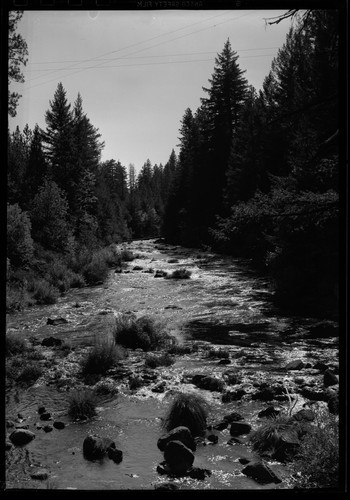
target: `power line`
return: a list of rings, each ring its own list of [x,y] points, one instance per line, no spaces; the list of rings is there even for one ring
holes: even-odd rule
[[[128,55],[129,56],[139,53],[145,50],[147,50],[172,41],[186,37],[191,35],[225,23],[233,20],[237,20],[241,18],[251,14],[251,12],[246,13],[241,16],[231,18],[224,21],[220,23],[191,32],[187,34],[164,41],[148,47],[143,48],[139,50]],[[56,80],[56,78],[40,83],[36,85],[21,89],[24,91],[43,85],[50,83]],[[85,68],[82,68],[63,76],[66,78],[73,75],[85,70]],[[31,81],[49,76],[49,75],[40,75],[30,80]],[[153,38],[157,38],[160,36],[165,36],[166,34],[162,35],[159,35]],[[55,69],[51,74],[55,73],[59,70]],[[123,49],[118,49],[118,50],[110,52],[111,53],[116,52]],[[103,61],[102,64],[97,66],[103,68]],[[94,58],[90,60],[95,60],[99,58]]]
[[[148,58],[169,57],[182,56],[193,55],[216,54],[218,51],[210,51],[206,52],[183,53],[173,54],[154,55],[144,56],[138,56],[134,57],[124,56],[116,58],[112,58],[102,59],[100,60],[107,61],[111,61],[128,58],[133,59]],[[72,60],[50,61],[43,61],[31,62],[28,66],[35,64],[52,64],[75,63],[80,63],[89,62],[89,60],[83,60]],[[235,49],[235,52],[242,52],[260,50],[268,50],[277,49],[280,47],[258,47],[260,48]],[[33,71],[42,71],[40,70],[30,70]],[[63,68],[55,68],[58,70]]]
[[[181,63],[204,62],[212,62],[212,58],[210,59],[187,60],[177,61],[172,61],[150,62],[145,63],[125,64],[118,65],[100,66],[88,66],[84,68],[84,70],[91,69],[97,69],[95,68],[104,69],[126,67],[145,66],[152,65],[175,64]],[[274,56],[274,54],[258,54],[260,55],[244,56],[240,58],[242,59],[249,58],[270,57]],[[56,71],[62,71],[66,70],[66,68],[61,68]],[[45,70],[31,70],[34,71],[49,71],[49,69]]]

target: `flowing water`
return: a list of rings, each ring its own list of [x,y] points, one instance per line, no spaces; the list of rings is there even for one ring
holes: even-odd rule
[[[249,398],[222,404],[221,393],[198,389],[186,381],[186,376],[201,373],[219,376],[229,368],[237,368],[247,388],[253,383],[283,380],[286,376],[292,388],[294,374],[285,370],[286,363],[297,358],[310,363],[321,361],[338,363],[337,336],[315,334],[319,319],[282,316],[271,304],[272,289],[268,281],[252,271],[248,262],[206,252],[200,252],[146,240],[132,242],[127,246],[138,256],[123,273],[111,273],[107,281],[100,286],[70,291],[54,305],[35,307],[7,317],[7,331],[17,334],[39,345],[43,338],[52,336],[70,343],[73,351],[66,357],[59,356],[56,349],[41,348],[52,363],[42,378],[29,389],[8,390],[6,394],[6,418],[14,420],[19,412],[25,423],[36,435],[35,439],[24,447],[12,447],[7,453],[6,488],[113,489],[154,489],[156,484],[171,480],[184,489],[281,489],[288,487],[288,467],[279,463],[270,463],[271,467],[282,478],[282,483],[262,485],[243,475],[240,459],[254,457],[248,442],[229,444],[229,430],[217,432],[219,443],[197,446],[194,465],[211,470],[211,476],[203,480],[162,476],[156,470],[163,457],[157,446],[162,419],[176,391],[201,393],[210,405],[210,421],[214,423],[232,411],[237,411],[255,428],[258,422],[257,413],[267,405]],[[67,401],[70,389],[77,383],[78,356],[94,344],[96,336],[107,336],[116,313],[133,312],[139,316],[149,315],[161,321],[167,330],[181,342],[198,343],[198,352],[177,356],[174,365],[157,369],[157,383],[163,380],[167,387],[164,393],[152,392],[152,383],[132,392],[126,383],[120,383],[118,395],[100,402],[96,417],[83,423],[75,423],[67,416]],[[83,459],[82,444],[88,432],[114,439],[117,448],[123,450],[123,461],[118,465],[108,458],[93,462]],[[36,409],[43,404],[56,419],[66,422],[66,428],[46,433],[35,426],[40,420]],[[183,267],[191,271],[191,278],[184,280],[154,278],[154,270],[170,271]],[[214,345],[230,352],[231,366],[219,365],[217,359],[208,358],[204,353]],[[143,363],[143,353],[133,352],[126,362],[132,372],[137,373]],[[31,479],[30,472],[42,466],[49,472],[50,480],[46,482]],[[56,326],[47,325],[47,318],[66,318],[68,323]],[[310,368],[302,373],[303,377],[317,379],[315,371]],[[304,400],[300,397],[297,403],[301,406]]]

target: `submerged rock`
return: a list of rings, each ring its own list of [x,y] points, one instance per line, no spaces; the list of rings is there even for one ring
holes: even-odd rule
[[[60,421],[57,421],[53,422],[53,427],[59,430],[64,429],[65,427],[65,423]]]
[[[27,444],[32,441],[35,437],[34,433],[28,430],[24,429],[16,429],[10,434],[9,438],[14,445],[19,446]]]
[[[116,463],[120,463],[123,459],[123,452],[120,450],[112,446],[107,449],[108,458],[112,460]]]
[[[194,452],[196,449],[196,444],[194,439],[190,431],[187,427],[183,426],[178,426],[166,434],[162,436],[158,439],[157,445],[160,451],[164,451],[167,445],[171,441],[179,441],[183,443],[187,447]]]
[[[55,319],[48,318],[47,321],[47,325],[52,325],[54,326],[63,324],[67,324],[69,322],[64,318],[53,318]]]
[[[203,480],[211,475],[211,471],[208,469],[196,467],[191,467],[191,468],[187,473],[188,476],[192,478],[192,479]]]
[[[96,435],[88,435],[85,439],[83,443],[83,451],[84,457],[88,460],[93,460],[101,458],[106,454],[109,448],[115,448],[115,444],[110,438],[100,437]]]
[[[30,476],[32,479],[37,480],[47,480],[49,476],[47,470],[43,469],[37,469],[37,470],[31,473]]]
[[[165,491],[169,491],[178,490],[179,488],[179,487],[176,483],[166,482],[164,483],[156,484],[154,488],[157,490]]]
[[[232,422],[231,424],[230,431],[230,435],[233,436],[238,436],[248,434],[251,430],[251,426],[249,423],[243,422]]]
[[[327,369],[326,369],[324,373],[323,382],[325,387],[327,387],[338,384],[339,382],[337,375],[334,374],[331,370]]]
[[[256,481],[261,484],[275,483],[277,484],[283,482],[270,468],[265,462],[261,461],[255,461],[249,463],[242,471],[242,473]]]

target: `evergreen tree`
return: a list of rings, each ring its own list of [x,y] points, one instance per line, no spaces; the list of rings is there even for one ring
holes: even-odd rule
[[[21,71],[21,65],[26,65],[28,58],[28,48],[27,43],[20,34],[16,33],[17,26],[23,15],[23,12],[19,11],[9,11],[9,22],[8,26],[9,30],[8,45],[8,87],[10,87],[11,82],[15,82],[24,83],[24,77]],[[18,104],[18,100],[22,96],[16,92],[11,92],[8,89],[8,114],[12,117],[16,117],[16,108]]]
[[[32,140],[30,145],[26,176],[26,196],[27,208],[29,208],[31,202],[35,196],[47,173],[47,164],[42,145],[42,132],[37,124],[34,129]]]

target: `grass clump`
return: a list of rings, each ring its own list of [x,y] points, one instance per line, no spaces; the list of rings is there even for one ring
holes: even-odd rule
[[[159,355],[152,354],[148,354],[145,359],[145,366],[152,369],[156,368],[160,366],[170,366],[175,363],[175,359],[167,352],[166,353]]]
[[[293,480],[295,488],[335,488],[339,487],[339,423],[337,417],[325,410],[316,416],[316,424],[311,426],[309,432],[307,432],[301,440],[301,445],[295,461],[292,465],[293,473]]]
[[[228,359],[230,357],[229,352],[229,351],[223,349],[219,349],[211,348],[207,353],[207,357],[210,358]]]
[[[171,279],[190,279],[192,272],[184,268],[180,268],[173,271],[172,273],[167,275],[166,278]]]
[[[6,357],[9,357],[20,354],[23,354],[28,348],[26,341],[22,338],[15,334],[9,333],[10,334],[6,334],[5,343]]]
[[[139,318],[132,314],[123,314],[116,318],[115,333],[115,341],[124,347],[134,349],[140,348],[146,351],[153,349],[157,349],[165,346],[171,342],[171,338],[163,329],[159,323],[147,316]]]
[[[125,357],[124,352],[121,347],[116,345],[114,341],[105,341],[101,342],[96,342],[95,346],[92,349],[82,361],[82,371],[83,375],[98,374],[102,375],[104,374],[119,361]]]
[[[202,436],[207,426],[208,405],[204,398],[195,394],[190,394],[178,393],[172,402],[164,420],[162,425],[165,430],[169,431],[179,426],[184,426],[189,429],[193,436]]]
[[[92,390],[88,389],[76,389],[70,394],[69,399],[68,415],[74,420],[84,420],[89,419],[95,416],[96,412],[97,400],[95,394]]]
[[[16,378],[16,382],[23,383],[27,385],[32,385],[43,373],[43,368],[36,363],[32,362],[27,362],[26,365],[20,371]]]
[[[37,304],[53,304],[57,302],[58,294],[58,290],[51,284],[47,280],[43,279],[38,281],[34,284],[35,288],[34,291],[33,296]]]

